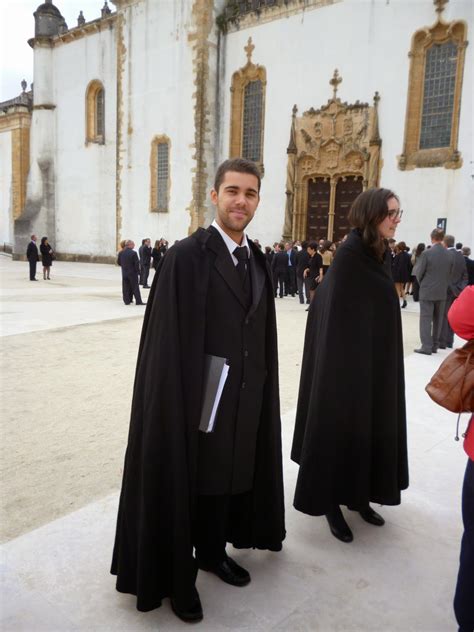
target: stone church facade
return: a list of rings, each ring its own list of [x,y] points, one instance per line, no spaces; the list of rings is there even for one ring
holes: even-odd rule
[[[471,0],[219,0],[114,0],[114,11],[105,2],[100,18],[87,22],[81,11],[76,27],[68,28],[58,7],[48,0],[34,12],[34,79],[33,90],[0,104],[0,188],[1,216],[0,241],[18,257],[23,256],[30,234],[47,235],[61,259],[112,262],[121,238],[179,239],[211,221],[214,213],[208,199],[216,167],[224,158],[242,155],[257,161],[263,173],[261,203],[249,233],[265,245],[281,239],[340,238],[348,231],[347,213],[353,198],[367,186],[389,187],[399,195],[405,213],[397,236],[412,245],[426,240],[438,222],[463,242],[474,247],[472,127],[472,91],[473,59],[467,42],[474,23]]]

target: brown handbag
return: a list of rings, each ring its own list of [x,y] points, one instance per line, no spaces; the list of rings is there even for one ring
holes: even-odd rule
[[[432,377],[425,389],[431,399],[441,406],[452,412],[458,413],[467,412],[474,412],[474,339],[467,342],[462,348],[454,350],[441,364],[436,372]]]

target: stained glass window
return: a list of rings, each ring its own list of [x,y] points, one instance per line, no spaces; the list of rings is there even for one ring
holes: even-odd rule
[[[159,142],[156,149],[157,153],[157,205],[159,212],[168,211],[168,190],[169,168],[169,147],[167,142]]]
[[[421,124],[420,149],[425,149],[449,147],[451,142],[451,135],[458,50],[456,44],[450,41],[440,45],[434,45],[429,48],[426,54],[422,119]]]
[[[242,157],[261,163],[262,147],[263,104],[263,89],[261,80],[256,80],[248,83],[245,88],[244,95],[243,129],[242,138]]]

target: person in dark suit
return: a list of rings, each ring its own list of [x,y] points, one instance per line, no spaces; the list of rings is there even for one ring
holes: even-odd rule
[[[318,243],[315,241],[311,241],[307,246],[309,261],[307,268],[304,273],[305,279],[308,283],[309,289],[309,302],[312,302],[318,284],[322,278],[322,274],[323,260],[318,251]]]
[[[160,606],[163,598],[170,597],[172,610],[184,621],[200,621],[204,616],[195,583],[198,569],[210,572],[232,586],[244,586],[250,582],[250,574],[225,552],[228,541],[238,548],[280,550],[285,535],[275,310],[271,276],[263,254],[244,233],[259,204],[260,175],[256,164],[240,158],[225,161],[218,169],[210,198],[216,209],[216,219],[208,229],[201,228],[169,249],[153,280],[140,344],[112,567],[112,573],[117,575],[117,590],[137,595],[137,609],[146,611]],[[206,417],[202,421],[202,403],[207,392],[206,356],[227,361],[229,369],[211,432]]]
[[[396,253],[392,263],[392,274],[398,296],[403,300],[401,307],[404,308],[408,305],[405,296],[405,286],[410,282],[411,266],[411,258],[407,251],[406,243],[402,241],[397,244],[395,251]]]
[[[302,246],[301,250],[296,253],[296,277],[299,300],[300,304],[304,304],[306,298],[306,304],[310,302],[309,292],[306,283],[305,285],[304,272],[309,267],[310,259],[310,255],[308,254],[307,247],[308,243],[305,241],[300,245]]]
[[[279,244],[272,260],[272,268],[274,283],[274,295],[277,296],[277,290],[279,290],[279,297],[281,298],[288,293],[287,286],[288,288],[288,258],[285,249],[284,244]]]
[[[464,258],[466,264],[466,268],[468,277],[468,285],[474,285],[474,262],[471,258],[470,260],[471,250],[469,247],[465,246],[462,249],[462,254]]]
[[[43,268],[43,280],[50,280],[50,271],[53,261],[54,254],[53,250],[50,245],[46,236],[41,239],[40,249]]]
[[[138,283],[139,269],[139,261],[138,256],[134,249],[135,243],[131,240],[127,240],[125,248],[118,253],[117,262],[122,271],[122,290],[123,300],[126,305],[129,305],[135,296],[135,303],[138,305],[142,305],[146,304],[142,300]]]
[[[148,238],[142,240],[142,244],[139,249],[140,269],[140,282],[144,289],[149,288],[148,283],[148,278],[150,270],[151,261],[152,255],[151,240]]]
[[[449,324],[447,316],[449,310],[454,301],[468,284],[468,276],[466,263],[461,251],[455,249],[455,238],[451,235],[445,235],[443,242],[446,249],[452,262],[452,268],[446,295],[446,299],[440,335],[439,348],[444,349],[453,347],[454,337],[454,333]]]
[[[296,253],[291,242],[285,242],[285,253],[287,257],[287,285],[285,295],[290,295],[293,297],[295,296],[296,288]]]
[[[39,256],[38,249],[36,245],[37,238],[35,234],[31,235],[31,240],[27,246],[26,257],[29,263],[29,271],[30,281],[37,281],[36,276],[36,271],[37,263],[39,260]]]
[[[420,306],[420,333],[421,347],[413,351],[427,355],[435,354],[439,347],[441,329],[447,293],[447,288],[452,274],[452,260],[443,245],[444,231],[436,227],[431,233],[431,246],[426,249],[417,260],[413,272],[417,278],[420,288],[419,292]]]

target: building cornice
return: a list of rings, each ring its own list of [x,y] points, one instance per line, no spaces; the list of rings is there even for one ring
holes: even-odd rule
[[[102,17],[71,29],[59,35],[50,38],[48,37],[40,37],[28,39],[28,43],[33,49],[37,46],[49,47],[53,48],[62,45],[105,30],[113,28],[115,22],[117,17],[117,13],[113,13],[106,17]]]
[[[242,4],[235,0],[230,0],[227,4],[225,9],[218,17],[216,21],[217,25],[223,33],[228,33],[235,32],[246,28],[299,14],[307,11],[311,11],[329,5],[336,4],[344,0],[278,0],[274,5],[267,5],[262,2],[261,7],[258,0],[252,4],[253,9],[242,9]]]

